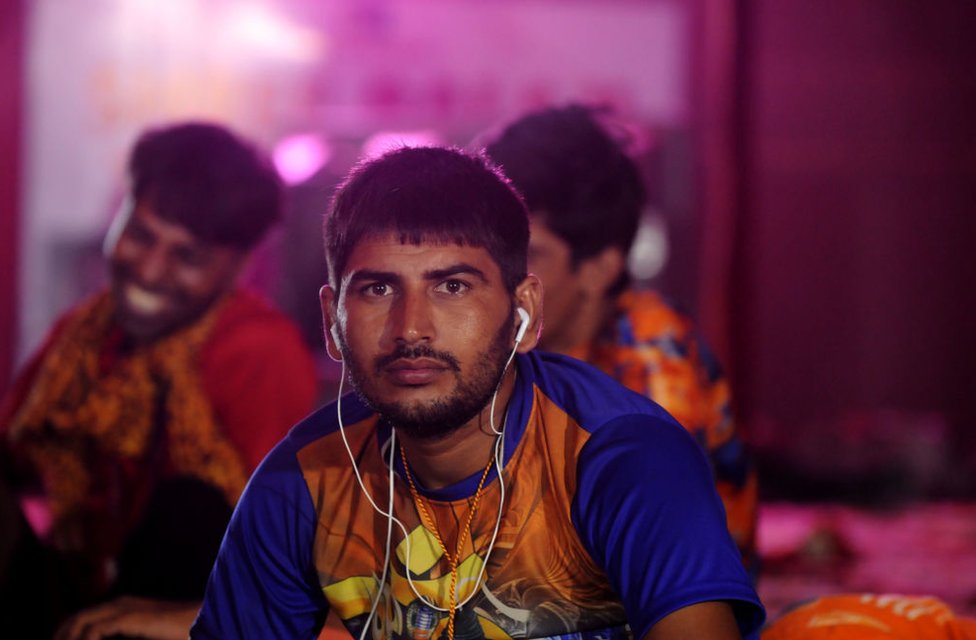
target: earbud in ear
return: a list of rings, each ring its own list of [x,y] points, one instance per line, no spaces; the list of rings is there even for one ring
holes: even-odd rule
[[[520,318],[520,323],[515,338],[515,345],[519,344],[523,338],[530,324],[530,315],[523,307],[517,307],[516,311]]]
[[[336,362],[342,362],[338,325],[334,322],[330,328],[329,333],[331,336],[333,344],[330,344],[326,339],[326,351],[329,357]]]

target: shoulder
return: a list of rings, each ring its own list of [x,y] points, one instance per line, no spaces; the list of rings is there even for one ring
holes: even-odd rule
[[[586,431],[593,432],[619,420],[641,424],[654,423],[668,423],[680,428],[677,422],[659,405],[647,397],[629,389],[605,373],[582,361],[558,354],[536,351],[529,355],[526,368],[530,373],[532,382],[543,397],[543,401],[555,406]]]
[[[304,448],[328,435],[332,426],[326,406],[298,423],[268,454],[251,477],[230,521],[210,577],[204,601],[191,633],[191,637],[248,637],[255,634],[278,637],[315,637],[328,608],[315,575],[314,560],[314,543],[317,525],[317,504],[311,493],[300,459],[300,453]]]
[[[294,425],[282,439],[274,446],[256,469],[249,483],[248,492],[253,493],[258,490],[269,494],[291,493],[297,489],[304,495],[308,495],[304,488],[304,471],[301,459],[304,451],[320,447],[322,442],[331,440],[331,436],[338,430],[335,418],[335,403],[331,403],[316,410]]]
[[[334,401],[320,407],[298,422],[289,430],[287,434],[275,448],[271,455],[279,457],[297,458],[303,451],[323,440],[337,434],[339,427],[339,422],[337,418],[337,402]],[[343,398],[343,422],[356,420],[359,416],[361,409],[361,404],[355,396],[348,396]]]
[[[643,510],[648,514],[673,512],[696,513],[700,510],[719,505],[712,474],[705,451],[689,432],[672,420],[649,420],[637,413],[620,416],[594,430],[580,450],[576,463],[577,497],[580,506],[615,505],[618,496],[643,496]]]
[[[301,338],[297,326],[283,313],[262,296],[253,291],[238,289],[229,294],[221,303],[209,344],[219,344],[233,338],[244,336],[257,340],[275,337],[280,341],[301,343]]]
[[[532,389],[531,398],[519,402],[513,415],[519,422],[528,421],[537,437],[545,440],[547,449],[565,451],[575,462],[566,470],[574,476],[573,484],[587,477],[626,483],[633,482],[635,473],[652,475],[662,480],[695,472],[710,487],[712,482],[705,455],[698,442],[662,407],[644,395],[633,392],[602,372],[584,362],[565,356],[536,351],[519,365],[524,384]]]
[[[624,602],[637,636],[670,612],[695,603],[716,600],[730,600],[743,630],[758,628],[764,614],[745,574],[739,554],[728,533],[723,510],[704,450],[691,434],[665,414],[644,410],[636,404],[629,408],[616,407],[606,414],[606,419],[593,423],[575,458],[570,518],[584,548],[605,572]]]
[[[314,358],[291,321],[256,295],[244,292],[235,292],[223,301],[211,333],[201,349],[198,360],[201,382],[218,418],[237,447],[244,452],[250,465],[255,465],[288,428],[313,410],[318,394],[318,377]]]
[[[618,349],[630,349],[635,352],[660,351],[671,359],[688,360],[701,368],[706,379],[714,382],[724,376],[721,367],[693,319],[675,304],[656,291],[645,288],[625,291],[616,302],[617,314],[611,336],[607,337]]]
[[[356,394],[351,393],[320,407],[293,426],[271,455],[291,461],[297,461],[304,475],[316,473],[324,466],[340,465],[348,468],[348,454],[343,439],[357,455],[376,428],[375,414]],[[341,409],[341,421],[338,415]]]
[[[693,330],[693,323],[690,317],[683,312],[673,303],[657,292],[649,289],[636,289],[626,291],[616,300],[617,318],[616,329],[622,340],[629,336],[636,342],[648,340],[661,335],[683,335]]]
[[[250,291],[238,290],[230,294],[223,302],[210,335],[201,349],[200,362],[205,374],[212,371],[222,378],[235,372],[240,375],[257,370],[264,372],[275,372],[287,367],[289,381],[313,385],[316,377],[314,359],[308,347],[304,342],[296,325],[280,311],[258,295]]]
[[[369,465],[364,462],[369,444],[374,442],[375,414],[365,409],[353,394],[344,398],[342,403],[343,423],[341,429],[337,416],[337,404],[333,402],[318,409],[296,424],[262,461],[250,480],[238,508],[258,530],[265,526],[259,522],[267,517],[296,517],[301,521],[302,535],[310,543],[319,519],[344,508],[343,492],[340,488],[355,480],[349,455],[356,459],[361,473],[367,475]]]

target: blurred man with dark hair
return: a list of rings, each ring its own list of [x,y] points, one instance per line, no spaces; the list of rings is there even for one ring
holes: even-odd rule
[[[186,637],[229,515],[253,469],[289,426],[312,408],[318,392],[313,361],[293,324],[260,297],[236,286],[250,253],[280,216],[282,189],[274,168],[252,145],[219,125],[187,123],[144,132],[131,151],[128,163],[129,193],[104,242],[110,277],[108,289],[70,310],[54,327],[39,353],[29,362],[5,400],[0,425],[4,475],[25,515],[19,545],[34,552],[13,557],[14,569],[2,578],[4,618],[26,620],[28,636],[39,636],[64,615],[116,596],[126,596],[74,617],[59,633],[59,637],[105,637],[115,634],[151,637]]]
[[[747,452],[737,434],[731,410],[728,384],[716,360],[696,333],[690,320],[673,309],[656,291],[631,289],[626,260],[639,226],[646,195],[638,167],[602,122],[599,112],[578,104],[531,113],[511,123],[487,143],[487,153],[523,195],[530,212],[531,230],[528,268],[542,279],[545,295],[545,324],[539,347],[590,362],[633,390],[652,398],[674,416],[707,450],[726,511],[728,525],[748,567],[755,572],[755,538],[757,495],[755,472]]]

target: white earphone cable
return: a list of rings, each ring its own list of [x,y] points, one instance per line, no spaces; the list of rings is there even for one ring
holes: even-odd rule
[[[336,403],[337,407],[337,419],[341,438],[350,460],[358,485],[371,506],[379,515],[388,519],[387,534],[382,574],[379,582],[376,596],[371,606],[370,612],[363,625],[359,640],[364,640],[383,594],[389,569],[392,544],[392,531],[394,522],[403,534],[406,546],[405,576],[414,595],[428,606],[440,612],[449,612],[449,608],[441,607],[419,592],[413,583],[410,570],[411,544],[406,526],[393,515],[394,501],[394,481],[395,443],[396,433],[395,428],[391,428],[391,435],[384,448],[389,447],[389,503],[387,511],[383,511],[376,503],[367,489],[355,461],[355,457],[344,431],[344,426],[341,409],[341,401],[346,373],[345,360],[343,359]],[[494,528],[474,587],[466,598],[456,606],[458,610],[469,602],[477,592],[483,578],[497,538],[504,509],[505,495],[505,485],[503,477],[504,451],[504,434],[507,421],[507,413],[500,430],[495,428],[494,413],[498,393],[505,375],[517,351],[519,340],[515,344],[505,364],[492,398],[489,415],[490,428],[496,436],[493,455],[499,484],[499,505]]]

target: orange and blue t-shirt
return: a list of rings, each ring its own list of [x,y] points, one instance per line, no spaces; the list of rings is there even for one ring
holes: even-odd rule
[[[731,602],[744,637],[755,637],[765,615],[727,530],[709,466],[698,443],[659,406],[582,362],[563,356],[535,352],[518,356],[516,385],[505,416],[502,481],[491,472],[459,561],[458,599],[464,603],[455,620],[455,638],[640,638],[661,618],[690,604],[718,600]],[[254,474],[226,533],[192,637],[314,637],[331,609],[357,638],[374,602],[378,601],[370,636],[388,638],[439,638],[445,631],[448,615],[424,602],[447,605],[451,571],[440,547],[418,515],[391,438],[392,429],[355,395],[342,398],[344,433],[367,491],[380,509],[387,510],[390,498],[390,459],[393,465],[392,512],[405,527],[406,537],[371,505],[358,483],[339,429],[334,403],[297,425]],[[440,535],[451,546],[465,523],[480,472],[452,486],[429,491],[420,486]],[[390,551],[386,550],[388,528],[393,531]]]

